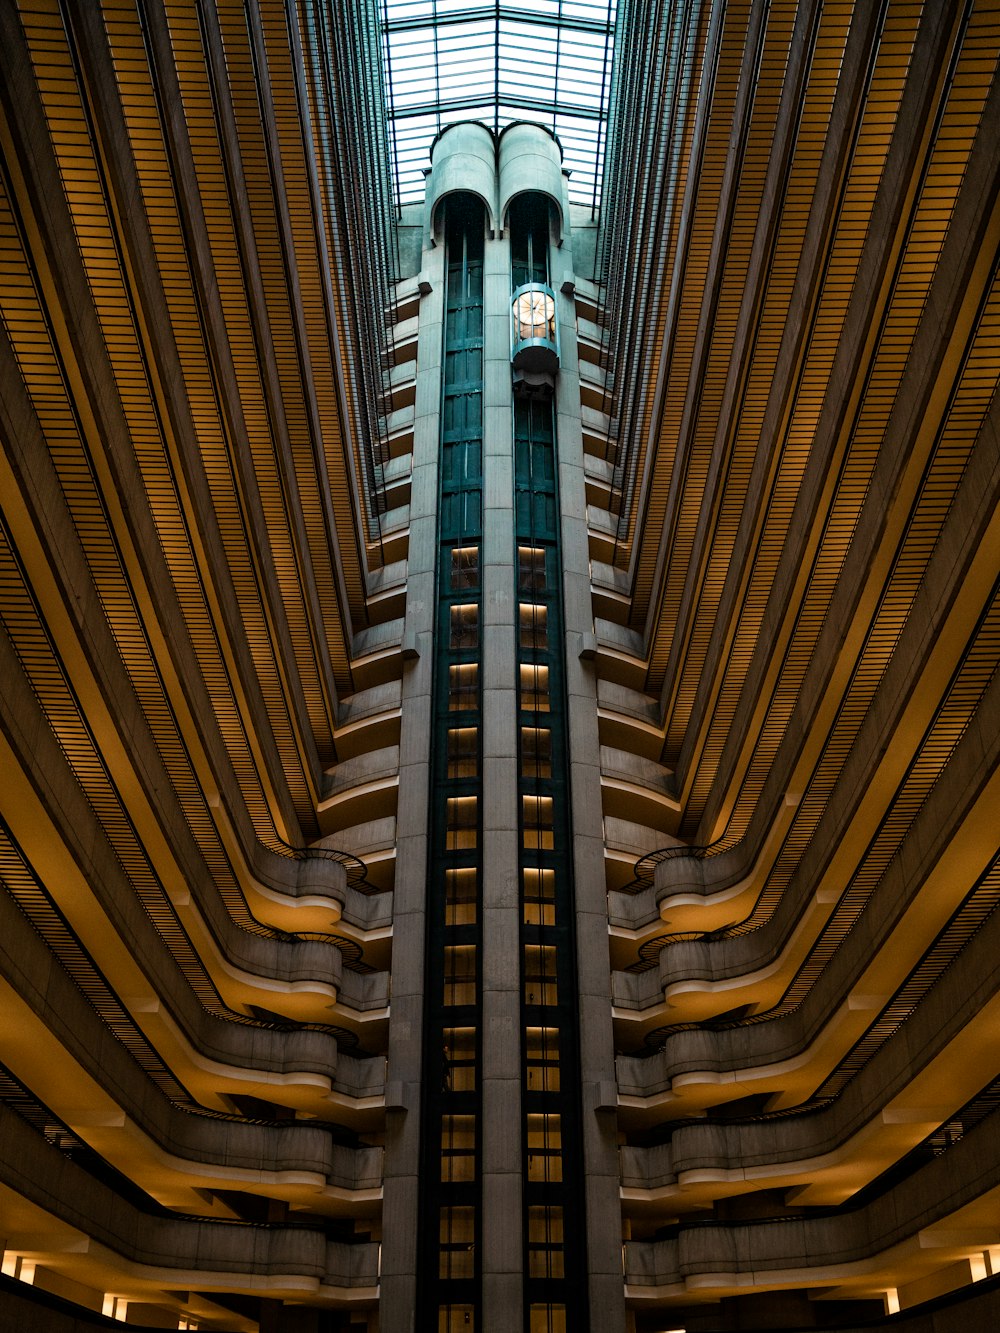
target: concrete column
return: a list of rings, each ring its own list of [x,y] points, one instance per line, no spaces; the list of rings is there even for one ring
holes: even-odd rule
[[[407,590],[404,639],[419,655],[408,659],[403,675],[396,872],[394,890],[392,992],[389,1026],[380,1321],[381,1333],[414,1333],[417,1267],[419,1135],[428,845],[428,812],[433,676],[433,636],[436,601],[435,573],[440,394],[443,341],[444,248],[425,250],[423,277],[431,286],[421,305],[418,342]]]
[[[615,1065],[610,998],[610,971],[595,670],[579,655],[593,629],[575,306],[574,298],[560,289],[573,278],[572,241],[567,220],[561,247],[550,249],[552,285],[556,292],[560,333],[560,370],[556,383],[556,423],[563,582],[567,723],[576,913],[577,973],[582,1099],[582,1129],[586,1198],[590,1333],[620,1333],[625,1327],[617,1141]]]

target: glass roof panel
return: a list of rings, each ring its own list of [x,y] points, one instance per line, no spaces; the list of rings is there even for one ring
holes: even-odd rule
[[[401,204],[422,200],[431,143],[442,126],[462,120],[480,120],[497,132],[515,119],[537,122],[556,132],[562,145],[571,201],[597,206],[600,195],[617,0],[522,0],[517,4],[470,4],[465,0],[382,0],[383,46],[397,202]]]

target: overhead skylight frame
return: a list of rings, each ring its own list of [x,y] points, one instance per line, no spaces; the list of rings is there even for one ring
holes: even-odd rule
[[[385,67],[390,140],[397,206],[422,200],[431,143],[444,126],[460,120],[479,120],[497,132],[514,120],[529,120],[546,126],[559,138],[569,179],[569,200],[589,205],[595,213],[600,199],[617,0],[522,0],[522,4],[469,4],[454,0],[382,0],[383,56]]]

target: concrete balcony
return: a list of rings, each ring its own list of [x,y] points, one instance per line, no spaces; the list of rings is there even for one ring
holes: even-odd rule
[[[870,1060],[854,1078],[838,1080],[845,1088],[823,1122],[809,1120],[823,1140],[815,1146],[818,1153],[833,1152],[844,1138],[863,1133],[885,1137],[872,1120],[882,1114],[886,1126],[911,1126],[907,1131],[891,1131],[884,1149],[871,1142],[872,1155],[915,1142],[972,1098],[1000,1069],[1000,1040],[997,1026],[1000,1004],[1000,919],[994,915],[977,930],[948,967],[942,953],[938,980],[932,973],[903,1008],[909,990],[872,995],[855,989],[837,1005],[820,989],[797,1012],[766,1022],[735,1024],[716,1030],[700,1027],[668,1033],[660,1050],[645,1058],[618,1056],[619,1114],[623,1126],[642,1127],[670,1118],[701,1115],[721,1103],[752,1095],[765,1100],[769,1109],[791,1108],[811,1098],[836,1071],[849,1052],[892,1002],[899,1026],[880,1039],[876,1030]],[[797,1153],[805,1145],[789,1127],[787,1141]],[[967,975],[980,979],[974,992],[963,983]],[[828,1133],[823,1124],[839,1126]]]
[[[324,835],[329,835],[344,827],[396,814],[399,767],[399,746],[393,745],[357,754],[344,760],[329,772],[327,786],[317,812]]]
[[[629,820],[660,829],[667,834],[675,833],[681,811],[673,792],[672,772],[653,760],[626,750],[602,745],[600,751],[602,800],[605,815]]]
[[[394,620],[368,627],[355,636],[352,645],[351,671],[359,691],[366,691],[372,687],[399,678],[402,670],[402,660],[400,652],[403,630],[403,620]]]
[[[989,692],[975,726],[967,728],[935,785],[879,873],[839,882],[831,867],[802,860],[771,919],[754,932],[717,939],[680,940],[666,944],[659,954],[659,976],[663,989],[666,1021],[678,1023],[707,1020],[745,1005],[762,1014],[780,1003],[801,1004],[811,985],[818,986],[829,1013],[846,1003],[862,1009],[861,997],[891,995],[988,866],[995,852],[995,812],[1000,793],[1000,743],[992,725],[991,700],[1000,690]],[[831,953],[831,962],[811,980],[802,973],[819,939]],[[793,906],[805,900],[796,918]],[[898,926],[905,910],[905,930]]]
[[[995,1245],[994,1212],[1000,1192],[1000,1173],[993,1148],[997,1130],[994,1113],[938,1157],[861,1208],[825,1217],[787,1215],[754,1223],[705,1223],[680,1229],[676,1237],[657,1241],[632,1241],[625,1244],[626,1297],[635,1308],[708,1300],[778,1285],[822,1290],[825,1297],[874,1297],[891,1290],[900,1309],[984,1276],[983,1255]]]
[[[359,690],[341,701],[339,706],[335,742],[339,759],[344,760],[360,753],[398,743],[402,685],[399,677]]]
[[[414,360],[405,360],[392,367],[389,373],[389,384],[382,406],[384,412],[388,417],[404,408],[412,408],[415,399],[416,377]]]
[[[331,1307],[373,1302],[378,1292],[378,1246],[370,1243],[351,1244],[329,1240],[318,1226],[287,1224],[258,1225],[142,1212],[72,1161],[6,1108],[0,1108],[4,1140],[9,1150],[0,1166],[0,1192],[9,1208],[4,1250],[11,1255],[26,1257],[98,1292],[110,1289],[135,1302],[162,1303],[165,1293],[226,1290],[293,1298],[312,1291]]]

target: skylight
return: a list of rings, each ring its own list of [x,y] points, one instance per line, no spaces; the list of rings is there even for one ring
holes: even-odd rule
[[[394,177],[398,204],[420,201],[424,193],[424,173],[433,139],[444,126],[462,120],[478,120],[498,131],[516,119],[537,122],[554,131],[562,145],[564,167],[570,171],[569,194],[571,201],[596,207],[600,197],[615,18],[617,0],[523,0],[518,4],[464,4],[454,0],[382,0],[385,64]]]

